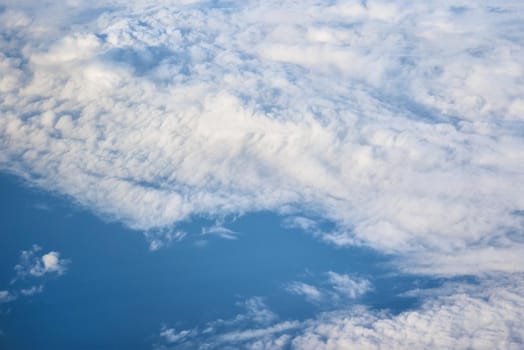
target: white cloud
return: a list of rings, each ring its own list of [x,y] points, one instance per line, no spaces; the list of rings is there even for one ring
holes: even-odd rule
[[[186,233],[182,231],[175,231],[168,229],[158,229],[156,230],[148,231],[144,232],[144,236],[149,243],[149,249],[152,251],[156,251],[162,248],[166,247],[170,245],[174,242],[178,242],[182,240],[186,237]]]
[[[164,325],[161,330],[160,334],[161,342],[154,347],[159,349],[163,349],[172,345],[188,348],[197,348],[206,347],[213,348],[227,344],[243,342],[254,339],[266,338],[270,342],[273,335],[296,327],[299,322],[292,322],[276,323],[278,316],[268,308],[263,297],[252,297],[236,304],[244,310],[231,319],[219,319],[209,322],[199,329],[198,328],[181,330],[170,328]]]
[[[234,2],[219,8],[187,1],[169,1],[153,6],[145,0],[131,3],[115,1],[113,10],[95,11],[101,2],[82,2],[66,6],[50,5],[44,8],[31,1],[6,4],[6,13],[16,13],[11,22],[0,22],[1,43],[0,66],[4,73],[0,79],[0,169],[18,174],[34,184],[65,195],[102,216],[146,232],[170,227],[195,215],[214,217],[260,210],[312,211],[337,225],[336,231],[319,234],[324,239],[338,245],[365,244],[384,252],[410,257],[412,271],[433,271],[448,255],[465,256],[446,267],[445,274],[480,273],[492,271],[524,271],[524,264],[519,254],[524,218],[513,213],[524,208],[524,162],[522,133],[524,90],[522,3],[517,1],[497,2],[497,12],[488,4],[465,0],[459,4],[466,10],[455,11],[446,0],[416,4],[406,1],[309,1],[294,2],[268,1]],[[473,252],[490,248],[494,253],[472,262]],[[78,12],[88,13],[82,23],[70,23]],[[508,263],[500,263],[495,257],[509,251]],[[160,243],[153,238],[151,248],[156,250]]]
[[[136,2],[79,0],[66,3],[7,2],[0,16],[0,169],[21,176],[30,183],[65,196],[105,218],[121,222],[144,233],[152,251],[181,238],[173,226],[198,214],[213,219],[260,210],[278,211],[292,215],[305,212],[334,223],[335,228],[326,232],[313,222],[295,220],[295,225],[337,246],[364,245],[395,256],[397,265],[406,272],[444,276],[514,272],[509,282],[428,300],[421,309],[394,316],[369,311],[328,313],[308,322],[280,321],[267,310],[258,312],[262,324],[222,332],[223,338],[259,348],[292,345],[298,348],[394,347],[522,347],[522,297],[518,289],[524,267],[522,239],[524,232],[524,137],[524,49],[522,11],[522,1],[461,1],[452,5],[444,0],[416,3],[408,1],[234,1],[221,8],[193,1]],[[366,291],[366,282],[349,276],[327,275],[332,283],[324,288],[295,281],[291,289],[315,300],[331,300],[332,292],[356,297]],[[67,264],[56,251],[43,254],[34,250],[26,252],[17,268],[18,279],[63,274]],[[190,343],[194,333],[167,329],[164,338]],[[214,232],[226,237],[236,236],[220,225]],[[255,316],[239,317],[255,323]],[[300,335],[285,332],[301,328]]]
[[[45,254],[40,257],[40,261],[37,260],[33,266],[30,266],[29,273],[34,276],[38,277],[48,273],[55,273],[59,275],[63,274],[66,270],[67,261],[59,258],[60,254],[57,252],[52,251]]]
[[[236,331],[224,334],[219,336],[217,340],[220,343],[237,343],[246,341],[254,339],[261,339],[269,337],[282,332],[291,330],[296,328],[300,324],[297,322],[291,322],[287,321],[285,322],[279,323],[265,328],[251,329],[240,331]]]
[[[164,338],[167,343],[175,343],[181,341],[183,341],[185,337],[186,338],[191,335],[191,331],[187,330],[183,330],[178,332],[173,328],[166,328],[161,331],[160,336]]]
[[[346,274],[340,274],[329,270],[326,274],[327,279],[318,281],[315,285],[303,282],[295,281],[288,283],[285,287],[286,291],[293,294],[304,297],[308,301],[314,304],[322,304],[331,307],[343,305],[353,301],[373,289],[371,282],[365,278],[352,277]]]
[[[328,275],[328,280],[332,285],[333,289],[337,292],[342,296],[349,298],[354,299],[366,293],[372,289],[372,286],[370,281],[366,279],[357,278],[353,278],[346,274],[340,274],[329,270]]]
[[[524,314],[524,279],[521,274],[511,275],[486,276],[475,284],[461,282],[449,283],[435,289],[427,290],[419,295],[424,296],[422,307],[397,314],[391,314],[384,311],[373,311],[359,305],[334,311],[324,312],[314,318],[298,321],[275,321],[264,326],[245,326],[241,323],[225,322],[226,328],[191,333],[193,337],[193,343],[187,345],[205,344],[206,348],[287,349],[401,349],[409,348],[424,349],[470,349],[520,349],[524,341],[524,326],[521,321]]]
[[[45,276],[51,275],[58,276],[65,273],[71,260],[61,259],[58,252],[53,251],[40,255],[42,248],[36,244],[29,250],[24,250],[20,252],[20,262],[14,268],[16,275],[10,282],[10,290],[0,290],[0,303],[7,303],[15,300],[22,296],[29,297],[43,292],[44,286],[42,283],[37,285],[27,286],[27,282],[34,282],[35,279],[41,279]]]
[[[279,317],[269,309],[265,302],[263,298],[259,297],[253,297],[248,299],[243,303],[239,304],[245,308],[245,313],[237,316],[236,320],[239,322],[244,320],[248,320],[257,324],[268,324],[276,320]]]
[[[214,225],[209,227],[202,227],[201,231],[202,235],[215,235],[221,238],[229,240],[234,240],[238,239],[238,232],[236,232],[221,225],[217,224]]]
[[[312,285],[303,282],[299,282],[295,281],[287,285],[286,290],[291,293],[297,295],[304,296],[308,301],[315,302],[319,302],[323,300],[324,296],[322,292],[316,287]]]
[[[31,250],[25,250],[20,253],[20,263],[15,266],[15,269],[17,273],[17,278],[37,277],[41,277],[45,275],[61,275],[65,273],[70,262],[69,260],[60,258],[60,253],[55,251],[51,251],[40,256],[39,255],[42,248],[34,244]]]
[[[464,348],[485,349],[502,348],[515,349],[520,348],[524,341],[524,329],[519,321],[523,315],[524,305],[524,297],[522,293],[522,278],[518,277],[518,282],[507,285],[493,285],[489,282],[476,287],[474,291],[469,288],[469,294],[457,293],[428,300],[420,310],[407,311],[395,316],[384,315],[362,310],[351,313],[337,312],[323,315],[318,319],[310,321],[301,334],[291,341],[293,348],[302,349],[336,349],[359,348],[374,349],[385,348],[392,349],[415,348],[419,349],[440,348]]]

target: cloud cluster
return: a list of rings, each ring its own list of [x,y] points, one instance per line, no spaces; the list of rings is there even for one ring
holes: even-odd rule
[[[0,290],[0,303],[7,303],[15,300],[21,295],[27,297],[37,294],[42,293],[44,289],[43,278],[51,276],[59,276],[64,274],[67,270],[70,260],[61,258],[59,252],[53,251],[40,255],[42,248],[34,244],[30,250],[24,250],[20,252],[20,262],[14,268],[16,275],[10,282],[10,290]]]
[[[395,349],[415,348],[420,349],[519,349],[524,343],[524,329],[519,321],[524,314],[524,296],[522,292],[522,275],[516,281],[491,284],[493,282],[482,283],[473,290],[470,287],[467,294],[458,292],[428,300],[419,310],[407,311],[395,316],[381,315],[364,310],[356,311],[352,313],[338,312],[322,315],[319,319],[310,321],[302,332],[291,341],[292,347],[299,349],[378,349],[382,348]]]
[[[51,251],[40,256],[39,253],[42,249],[39,245],[33,245],[32,250],[25,250],[20,253],[20,263],[15,266],[15,270],[17,274],[17,278],[36,277],[41,277],[48,274],[61,275],[65,273],[70,262],[69,260],[60,258],[60,253],[55,251]]]
[[[328,312],[308,321],[280,320],[259,297],[247,300],[244,312],[229,320],[218,320],[201,329],[162,328],[160,347],[218,347],[323,349],[350,348],[522,348],[524,245],[524,58],[524,6],[521,1],[427,1],[419,4],[404,0],[342,1],[226,1],[170,0],[153,3],[149,1],[4,1],[0,12],[0,170],[15,173],[34,185],[61,194],[104,217],[143,231],[152,251],[185,237],[174,225],[198,215],[214,218],[260,210],[278,211],[290,215],[284,224],[288,227],[300,228],[336,246],[365,245],[395,256],[398,267],[412,273],[449,276],[465,274],[484,276],[480,284],[440,289],[428,294],[422,307],[395,315],[358,308]],[[354,300],[371,288],[369,281],[330,272],[323,287],[295,281],[287,289],[316,303],[342,296]],[[16,281],[63,274],[68,264],[56,251],[43,254],[36,248],[22,253]],[[0,303],[42,291],[41,283],[14,290],[0,290]],[[235,240],[238,234],[218,224],[201,232]],[[315,219],[332,221],[335,227],[325,230]],[[513,273],[499,278],[484,277],[490,272]]]
[[[423,304],[419,309],[405,311],[396,315],[381,311],[373,311],[360,306],[323,313],[314,318],[301,321],[283,321],[275,318],[272,323],[260,324],[251,324],[249,328],[242,327],[237,323],[230,323],[227,329],[200,332],[196,330],[175,332],[172,328],[162,330],[161,336],[167,339],[172,337],[176,342],[168,342],[158,348],[183,348],[187,345],[185,337],[191,334],[191,347],[202,349],[229,348],[262,349],[402,349],[410,348],[425,349],[520,349],[524,343],[524,326],[520,321],[524,315],[524,277],[520,274],[513,275],[485,277],[476,284],[452,283],[421,293],[426,295]]]
[[[307,283],[299,281],[294,281],[286,285],[286,289],[289,293],[302,296],[308,301],[315,304],[330,304],[332,308],[336,304],[344,304],[348,301],[352,301],[358,298],[373,289],[370,281],[366,279],[353,277],[346,274],[340,274],[332,271],[328,271],[326,280],[323,287],[317,286]]]
[[[18,174],[31,183],[65,195],[103,216],[145,231],[167,228],[196,215],[216,216],[260,210],[310,211],[337,224],[337,231],[322,237],[336,245],[362,243],[383,251],[411,257],[407,270],[429,272],[452,255],[454,261],[441,273],[452,274],[523,270],[522,249],[524,197],[524,137],[524,51],[521,1],[483,3],[465,0],[451,6],[445,0],[418,4],[406,1],[305,1],[289,3],[276,0],[216,3],[193,1],[166,1],[154,6],[144,1],[122,3],[75,2],[59,9],[51,4],[41,16],[32,2],[10,3],[2,10],[0,54],[0,169]],[[470,263],[478,252],[483,259]],[[498,260],[501,253],[508,259],[503,263]],[[425,260],[427,251],[436,255]]]

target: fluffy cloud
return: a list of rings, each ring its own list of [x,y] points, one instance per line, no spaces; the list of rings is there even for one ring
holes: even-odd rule
[[[35,244],[31,250],[23,251],[20,254],[20,263],[15,266],[15,269],[19,278],[32,277],[40,277],[49,274],[61,275],[65,273],[67,269],[67,265],[69,264],[69,260],[60,258],[60,253],[53,251],[47,253],[40,256],[37,254],[43,249]]]
[[[217,216],[259,210],[301,210],[305,208],[337,224],[337,230],[320,236],[337,245],[361,243],[386,252],[412,256],[409,266],[418,271],[430,271],[449,255],[457,256],[445,274],[524,270],[521,239],[524,184],[522,123],[524,110],[524,79],[521,4],[514,0],[493,6],[465,0],[453,7],[443,0],[425,3],[372,1],[232,2],[220,7],[196,1],[170,1],[153,6],[146,2],[100,4],[96,1],[61,7],[50,5],[40,15],[32,2],[10,3],[1,15],[10,21],[1,21],[0,90],[0,169],[18,174],[34,184],[64,195],[106,217],[145,231],[163,230],[195,215]],[[476,250],[485,252],[482,260],[469,263]],[[508,263],[498,263],[498,256],[509,250]],[[436,255],[430,259],[423,258],[428,251]],[[152,238],[152,250],[160,242]]]
[[[259,210],[270,210],[292,215],[312,213],[316,220],[293,216],[284,224],[302,229],[336,246],[365,245],[396,257],[397,266],[407,272],[443,276],[512,273],[507,280],[488,283],[465,293],[431,296],[420,310],[407,311],[399,315],[386,315],[363,309],[328,313],[308,321],[279,321],[261,300],[248,302],[247,311],[230,322],[214,323],[210,331],[163,329],[161,338],[175,345],[192,342],[202,334],[215,344],[240,343],[253,348],[275,348],[291,345],[298,348],[397,347],[433,348],[466,347],[522,347],[520,273],[524,271],[524,152],[524,52],[522,2],[432,1],[414,4],[408,1],[233,1],[225,3],[169,0],[154,4],[147,1],[75,1],[43,4],[28,0],[6,3],[0,13],[0,170],[20,175],[31,184],[65,196],[104,217],[143,231],[152,251],[185,237],[174,228],[180,221],[202,215],[212,219]],[[287,289],[312,299],[333,301],[335,295],[355,299],[371,287],[367,280],[330,273],[324,286],[295,281]],[[56,251],[42,254],[33,249],[24,253],[17,269],[19,279],[61,275],[68,265]],[[234,239],[237,234],[218,224],[201,232]],[[334,222],[334,227],[325,231],[317,220]],[[239,319],[258,326],[233,327]],[[1,291],[0,300],[11,299],[12,291]]]
[[[7,303],[16,300],[20,295],[27,297],[44,292],[44,286],[42,283],[34,285],[35,280],[40,280],[47,276],[59,276],[65,273],[70,262],[70,260],[60,258],[60,253],[53,251],[40,255],[42,248],[36,244],[29,250],[24,250],[20,252],[20,262],[14,268],[16,275],[10,282],[10,290],[0,290],[0,303]]]

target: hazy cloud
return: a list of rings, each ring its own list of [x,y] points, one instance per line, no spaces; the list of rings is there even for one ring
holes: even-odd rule
[[[0,293],[0,303],[7,303],[12,301],[16,299],[16,296],[12,295],[8,290],[1,290]]]

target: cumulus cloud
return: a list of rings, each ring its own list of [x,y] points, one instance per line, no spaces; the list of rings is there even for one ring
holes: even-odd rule
[[[198,215],[213,219],[260,210],[271,210],[293,216],[284,223],[338,246],[365,245],[395,257],[398,268],[411,273],[445,276],[515,273],[507,281],[488,284],[466,293],[432,297],[421,309],[388,316],[367,310],[326,313],[314,321],[281,321],[257,300],[249,306],[257,312],[236,317],[259,325],[225,330],[231,322],[211,324],[212,331],[164,328],[162,338],[174,344],[191,343],[198,334],[210,334],[208,340],[244,343],[254,348],[276,348],[289,345],[299,348],[394,347],[522,347],[522,297],[516,286],[522,287],[524,216],[524,74],[523,5],[521,1],[427,1],[316,1],[285,2],[277,0],[215,2],[168,0],[153,4],[148,1],[73,1],[59,3],[26,0],[4,2],[0,17],[0,170],[19,175],[33,185],[58,193],[110,220],[116,220],[143,232],[153,251],[183,238],[185,234],[175,229],[176,224]],[[355,299],[371,288],[369,281],[332,272],[322,287],[295,280],[288,290],[315,300],[333,300],[333,294]],[[56,252],[43,253],[36,249],[24,252],[16,270],[18,280],[64,274],[68,263]],[[201,232],[236,239],[236,233],[218,224]],[[334,224],[329,231],[302,215],[307,214]],[[0,300],[8,300],[14,293],[2,290]]]
[[[20,252],[20,261],[14,268],[16,275],[10,282],[10,290],[0,290],[0,303],[7,303],[16,300],[21,296],[25,297],[29,297],[43,292],[44,286],[42,279],[46,276],[59,276],[65,273],[70,262],[70,260],[60,258],[60,253],[53,251],[40,255],[42,248],[36,244],[29,250],[24,250]],[[34,284],[37,280],[41,282],[37,284]]]
[[[61,275],[65,273],[67,269],[67,265],[69,264],[69,260],[60,258],[60,252],[51,251],[40,256],[39,257],[39,252],[43,249],[37,245],[34,245],[31,250],[25,250],[20,253],[20,263],[15,266],[18,278],[35,277],[41,277],[45,275]]]
[[[497,263],[497,256],[510,249],[522,250],[523,217],[514,213],[523,210],[524,170],[523,146],[524,80],[521,3],[514,0],[494,5],[465,0],[453,8],[445,0],[416,4],[401,0],[393,2],[379,0],[363,3],[359,1],[303,1],[295,3],[276,1],[231,2],[219,7],[194,1],[168,1],[154,6],[147,2],[79,2],[74,6],[50,5],[40,12],[33,2],[9,2],[1,15],[11,20],[1,21],[0,88],[0,169],[20,175],[32,183],[65,196],[103,216],[143,231],[160,230],[197,215],[216,216],[260,210],[310,211],[337,224],[337,229],[319,236],[337,245],[364,244],[389,253],[422,257],[409,263],[416,270],[434,260],[436,267],[445,256],[459,256],[445,273],[456,274],[495,271],[523,271],[524,265],[518,254],[508,254],[512,261],[506,264]],[[495,252],[471,265],[471,247],[482,250],[489,246]],[[430,260],[423,259],[428,251],[436,255]],[[152,250],[160,243],[152,239]]]

